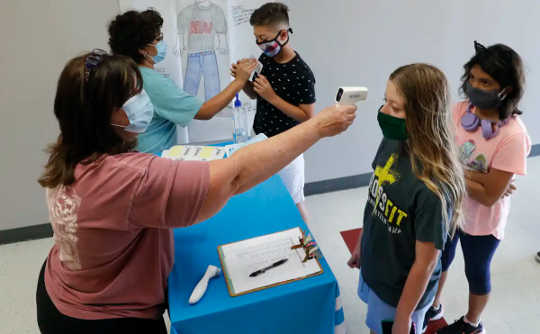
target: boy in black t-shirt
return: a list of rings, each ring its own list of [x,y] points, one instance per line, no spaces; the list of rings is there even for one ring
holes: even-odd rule
[[[253,12],[249,22],[253,27],[256,42],[263,52],[259,59],[263,66],[262,71],[253,82],[248,82],[244,88],[244,92],[252,99],[257,99],[257,108],[253,128],[256,134],[263,133],[269,137],[279,134],[312,117],[314,112],[315,94],[315,78],[310,68],[290,45],[289,40],[292,30],[289,26],[288,7],[281,3],[274,2],[265,4]],[[304,162],[303,155],[301,155],[279,173],[305,221],[307,221],[307,214],[304,205]],[[231,71],[235,74],[235,64]]]

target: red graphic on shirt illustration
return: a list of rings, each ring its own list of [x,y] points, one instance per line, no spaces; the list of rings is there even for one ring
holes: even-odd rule
[[[211,34],[213,28],[213,24],[212,22],[200,21],[191,21],[190,24],[190,33],[195,34]]]

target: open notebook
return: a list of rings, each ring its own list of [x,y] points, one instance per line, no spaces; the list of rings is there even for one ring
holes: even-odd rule
[[[317,258],[302,262],[306,254],[302,248],[291,249],[292,246],[299,243],[299,239],[302,235],[301,229],[298,227],[291,229],[219,246],[218,251],[230,296],[236,296],[290,282],[321,274],[323,270]],[[285,258],[287,259],[286,263],[270,269],[265,272],[250,278],[250,274]]]

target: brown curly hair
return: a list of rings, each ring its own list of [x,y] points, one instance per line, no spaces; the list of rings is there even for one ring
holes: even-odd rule
[[[109,45],[113,53],[131,57],[137,64],[142,64],[144,57],[139,50],[144,48],[160,36],[161,30],[163,23],[163,19],[159,13],[153,9],[149,9],[141,12],[132,10],[116,16],[110,23],[108,27],[109,37]]]

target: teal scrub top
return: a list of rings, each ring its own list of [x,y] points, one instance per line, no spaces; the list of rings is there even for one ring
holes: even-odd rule
[[[142,75],[143,81],[143,87],[147,93],[154,107],[154,114],[151,122],[146,131],[138,136],[138,140],[137,151],[144,152],[160,155],[162,151],[169,148],[177,143],[177,136],[176,125],[186,126],[195,116],[201,108],[203,101],[187,93],[181,89],[170,79],[152,69],[140,66],[139,69]]]

